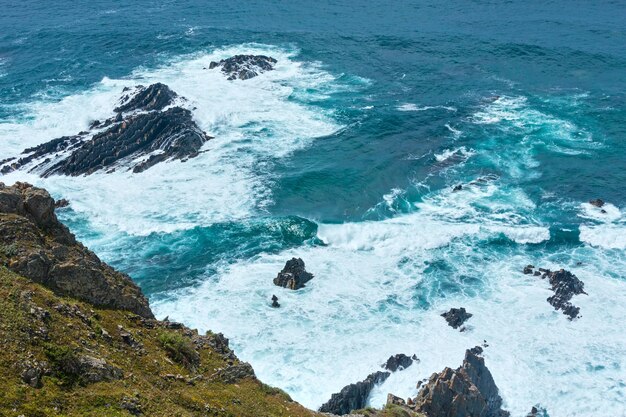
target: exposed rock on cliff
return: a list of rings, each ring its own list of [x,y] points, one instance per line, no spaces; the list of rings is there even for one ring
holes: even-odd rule
[[[59,222],[54,212],[55,202],[46,191],[24,183],[17,183],[9,188],[0,182],[0,248],[0,263],[6,264],[8,268],[63,295],[69,295],[101,307],[118,308],[128,310],[145,317],[152,317],[148,302],[139,289],[127,275],[117,272],[103,262],[92,252],[76,241],[74,237],[64,225]]]
[[[9,161],[0,167],[0,173],[7,173],[17,169],[26,168],[45,177],[56,174],[67,175],[88,175],[100,170],[113,171],[118,168],[129,169],[136,173],[141,172],[160,162],[168,160],[179,160],[184,161],[198,155],[201,147],[211,138],[196,125],[190,111],[181,107],[167,107],[173,104],[177,95],[164,84],[157,83],[147,87],[140,86],[122,98],[122,104],[116,108],[117,116],[103,122],[95,121],[91,124],[90,131],[71,136],[64,136],[25,150],[17,161]]]
[[[283,269],[272,282],[276,285],[294,290],[296,290],[304,287],[307,282],[311,280],[314,276],[305,270],[305,264],[303,260],[299,258],[293,258],[288,261]]]
[[[390,372],[384,372],[380,371],[371,374],[364,380],[344,387],[340,392],[332,395],[330,400],[320,407],[319,411],[341,415],[346,414],[364,407],[371,392],[375,385],[382,383],[390,376]]]
[[[277,61],[275,58],[262,55],[237,55],[233,57],[210,63],[209,69],[213,69],[217,67],[221,67],[221,71],[228,77],[228,80],[236,80],[234,79],[246,80],[255,77],[264,72],[269,71],[274,69],[274,65]]]

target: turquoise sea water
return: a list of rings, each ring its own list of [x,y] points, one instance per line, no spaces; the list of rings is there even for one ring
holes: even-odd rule
[[[0,177],[0,181],[28,180],[73,203],[60,216],[83,241],[106,261],[131,275],[147,293],[157,314],[228,335],[240,357],[251,362],[261,379],[282,388],[308,407],[317,407],[346,384],[362,379],[394,353],[416,353],[422,362],[390,378],[369,399],[375,407],[385,402],[387,391],[403,396],[414,395],[416,381],[446,366],[458,366],[465,349],[487,340],[486,360],[513,415],[524,415],[536,403],[546,407],[551,416],[626,416],[626,339],[622,333],[626,299],[626,4],[622,2],[423,2],[320,2],[314,7],[304,2],[114,2],[109,0],[80,4],[73,2],[0,2],[0,160],[29,146],[85,129],[91,120],[108,117],[123,87],[160,81],[187,98],[199,125],[214,137],[198,159],[162,164],[138,175],[123,173],[41,179],[23,171]],[[544,301],[551,293],[546,282],[520,273],[528,263],[549,268],[568,268],[584,281],[589,294],[573,298],[583,317],[571,322]],[[239,53],[264,53],[278,58],[277,70],[244,82],[228,82],[218,73],[205,70],[209,62]],[[315,278],[303,291],[291,292],[274,287],[271,280],[291,256],[302,257]],[[438,314],[461,304],[474,314],[465,333],[451,330]],[[606,200],[605,213],[586,203],[594,197]],[[271,294],[279,295],[281,310],[268,308]]]

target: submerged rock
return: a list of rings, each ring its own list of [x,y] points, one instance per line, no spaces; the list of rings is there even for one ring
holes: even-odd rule
[[[220,67],[222,72],[228,77],[228,80],[236,80],[234,79],[246,80],[255,77],[264,72],[273,70],[277,60],[271,57],[262,55],[237,55],[230,58],[210,63],[209,69]]]
[[[314,276],[305,270],[305,262],[300,258],[293,258],[288,261],[283,269],[272,282],[276,285],[294,290],[296,290],[304,287],[307,282],[311,280]]]
[[[169,107],[178,95],[163,84],[157,83],[148,87],[138,86],[134,92],[122,98],[122,104],[115,109],[117,116],[102,123],[95,121],[91,124],[91,131],[72,136],[64,136],[25,150],[20,159],[4,164],[0,169],[3,174],[26,167],[32,172],[36,172],[45,177],[57,174],[74,176],[81,175],[88,175],[100,170],[111,172],[120,167],[131,170],[135,173],[142,172],[160,162],[168,160],[178,160],[185,161],[198,155],[201,147],[211,138],[197,126],[190,111],[181,107]]]
[[[398,370],[402,370],[407,368],[412,365],[413,361],[417,359],[414,354],[412,358],[404,354],[397,354],[390,357],[387,361],[382,367],[387,370],[394,372]]]
[[[462,366],[454,370],[446,367],[442,372],[433,374],[414,399],[412,409],[425,414],[429,417],[457,417],[461,416],[480,417],[506,417],[510,415],[507,411],[502,410],[502,399],[499,395],[497,387],[490,372],[485,365],[483,358],[471,350],[467,350]]]
[[[349,414],[351,411],[363,408],[366,404],[370,394],[375,385],[382,383],[391,375],[390,372],[385,372],[379,371],[369,375],[365,380],[346,386],[338,393],[332,394],[331,399],[326,403],[320,407],[319,411],[329,413],[340,415]]]
[[[601,199],[593,199],[595,200],[590,200],[589,203],[590,204],[596,207],[598,207],[600,208],[604,206],[605,202]]]
[[[455,329],[456,329],[463,325],[473,314],[467,312],[465,308],[461,307],[462,308],[452,308],[447,312],[440,315],[445,318],[449,325]]]

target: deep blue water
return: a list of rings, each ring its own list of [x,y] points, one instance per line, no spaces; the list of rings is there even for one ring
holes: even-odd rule
[[[626,415],[626,341],[620,331],[626,298],[626,239],[626,1],[468,1],[340,2],[138,1],[121,3],[100,0],[91,2],[0,1],[0,160],[33,144],[84,128],[90,119],[109,113],[122,86],[162,80],[195,103],[195,119],[217,140],[198,161],[150,170],[140,177],[106,176],[43,179],[17,172],[0,181],[29,180],[47,187],[57,197],[69,197],[73,206],[60,215],[73,231],[104,259],[132,276],[149,296],[157,313],[229,334],[241,357],[250,361],[263,379],[284,389],[309,407],[319,406],[332,392],[372,371],[387,356],[403,349],[417,352],[423,363],[405,376],[392,378],[370,401],[377,406],[388,392],[410,395],[417,379],[461,361],[463,349],[488,338],[492,348],[485,353],[508,406],[518,416],[540,402],[554,416]],[[520,275],[527,263],[571,270],[586,282],[589,296],[579,302],[584,317],[570,323],[546,303],[547,283]],[[212,59],[245,52],[273,54],[283,66],[248,83],[225,83],[199,70]],[[270,281],[290,256],[302,256],[317,278],[300,294],[279,292],[284,306],[280,313],[267,310],[267,299],[276,291]],[[474,325],[467,335],[451,335],[437,314],[459,303],[475,309]],[[604,213],[586,203],[598,196],[608,202]],[[350,369],[336,370],[334,361],[351,362]],[[519,378],[509,376],[516,361],[520,361]],[[451,192],[456,184],[465,184],[462,192]]]

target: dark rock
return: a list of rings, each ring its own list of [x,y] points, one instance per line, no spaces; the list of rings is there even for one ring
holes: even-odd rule
[[[90,129],[98,128],[101,124],[100,120],[98,120],[96,119],[90,123],[89,128]]]
[[[156,83],[147,87],[141,86],[137,86],[134,94],[126,96],[122,98],[122,104],[113,110],[117,113],[130,112],[140,110],[144,111],[161,110],[172,104],[177,96],[178,95],[166,85],[161,83]]]
[[[305,264],[303,260],[299,258],[293,258],[288,261],[283,269],[272,282],[276,285],[294,290],[296,290],[304,287],[306,283],[312,279],[313,275],[305,270]]]
[[[461,307],[462,308],[452,308],[447,312],[440,315],[445,318],[449,325],[455,329],[456,329],[463,325],[463,323],[471,317],[472,317],[472,314],[467,312],[465,308]]]
[[[458,185],[457,185],[453,188],[453,192],[461,191],[463,188],[464,187],[460,184]]]
[[[578,317],[580,308],[573,305],[570,301],[574,295],[587,294],[584,290],[584,283],[580,280],[572,273],[563,269],[557,271],[553,271],[539,268],[543,273],[542,278],[548,278],[551,288],[554,292],[554,295],[547,298],[547,300],[556,310],[560,310],[572,320]]]
[[[136,173],[144,171],[162,161],[171,160],[185,161],[198,155],[201,147],[211,138],[196,125],[189,110],[179,107],[164,108],[173,103],[176,94],[165,85],[159,83],[146,87],[138,87],[136,92],[122,99],[123,104],[114,110],[119,111],[116,117],[102,123],[92,124],[92,128],[108,128],[96,133],[84,132],[74,136],[64,136],[25,150],[19,160],[5,164],[0,164],[0,173],[6,173],[28,166],[31,172],[36,172],[45,177],[56,174],[69,175],[88,175],[100,170],[113,173],[119,166],[124,166]],[[124,117],[123,112],[134,112]]]
[[[548,415],[546,409],[541,407],[535,406],[533,406],[530,412],[526,417],[548,417]]]
[[[69,202],[67,199],[62,199],[55,201],[55,208],[61,208],[68,207],[70,203]]]
[[[421,389],[414,401],[414,410],[424,413],[429,417],[457,417],[461,416],[482,417],[508,417],[509,413],[501,409],[502,401],[492,376],[486,366],[483,359],[471,350],[467,350],[462,366],[454,370],[446,368],[439,374],[435,373]]]
[[[604,206],[605,202],[601,199],[593,199],[595,200],[590,200],[589,203],[590,204],[592,205],[600,208]]]
[[[13,245],[15,252],[7,266],[13,271],[36,282],[44,285],[61,295],[74,297],[101,307],[126,309],[147,318],[153,317],[146,298],[128,276],[118,272],[104,263],[92,252],[80,244],[63,224],[59,222],[54,212],[55,208],[54,199],[44,190],[19,182],[9,188],[0,182],[0,245]]]
[[[533,274],[534,266],[529,264],[525,268],[524,266],[523,273],[526,274]]]
[[[332,395],[329,401],[320,407],[319,411],[338,415],[349,414],[351,411],[363,408],[366,404],[369,396],[374,386],[383,382],[391,375],[390,372],[384,372],[380,371],[371,374],[364,380],[344,387],[340,392]]]
[[[275,308],[281,307],[280,306],[280,304],[278,302],[278,297],[275,295],[273,295],[272,298],[272,302],[271,306]]]
[[[269,71],[274,69],[274,64],[277,62],[274,58],[262,55],[237,55],[230,58],[210,63],[209,69],[220,67],[222,72],[228,77],[228,80],[233,80],[237,79],[244,80],[252,78],[264,72]]]
[[[404,354],[397,354],[390,357],[384,365],[382,365],[383,368],[393,372],[397,371],[398,369],[402,370],[407,368],[412,365],[414,359]]]

